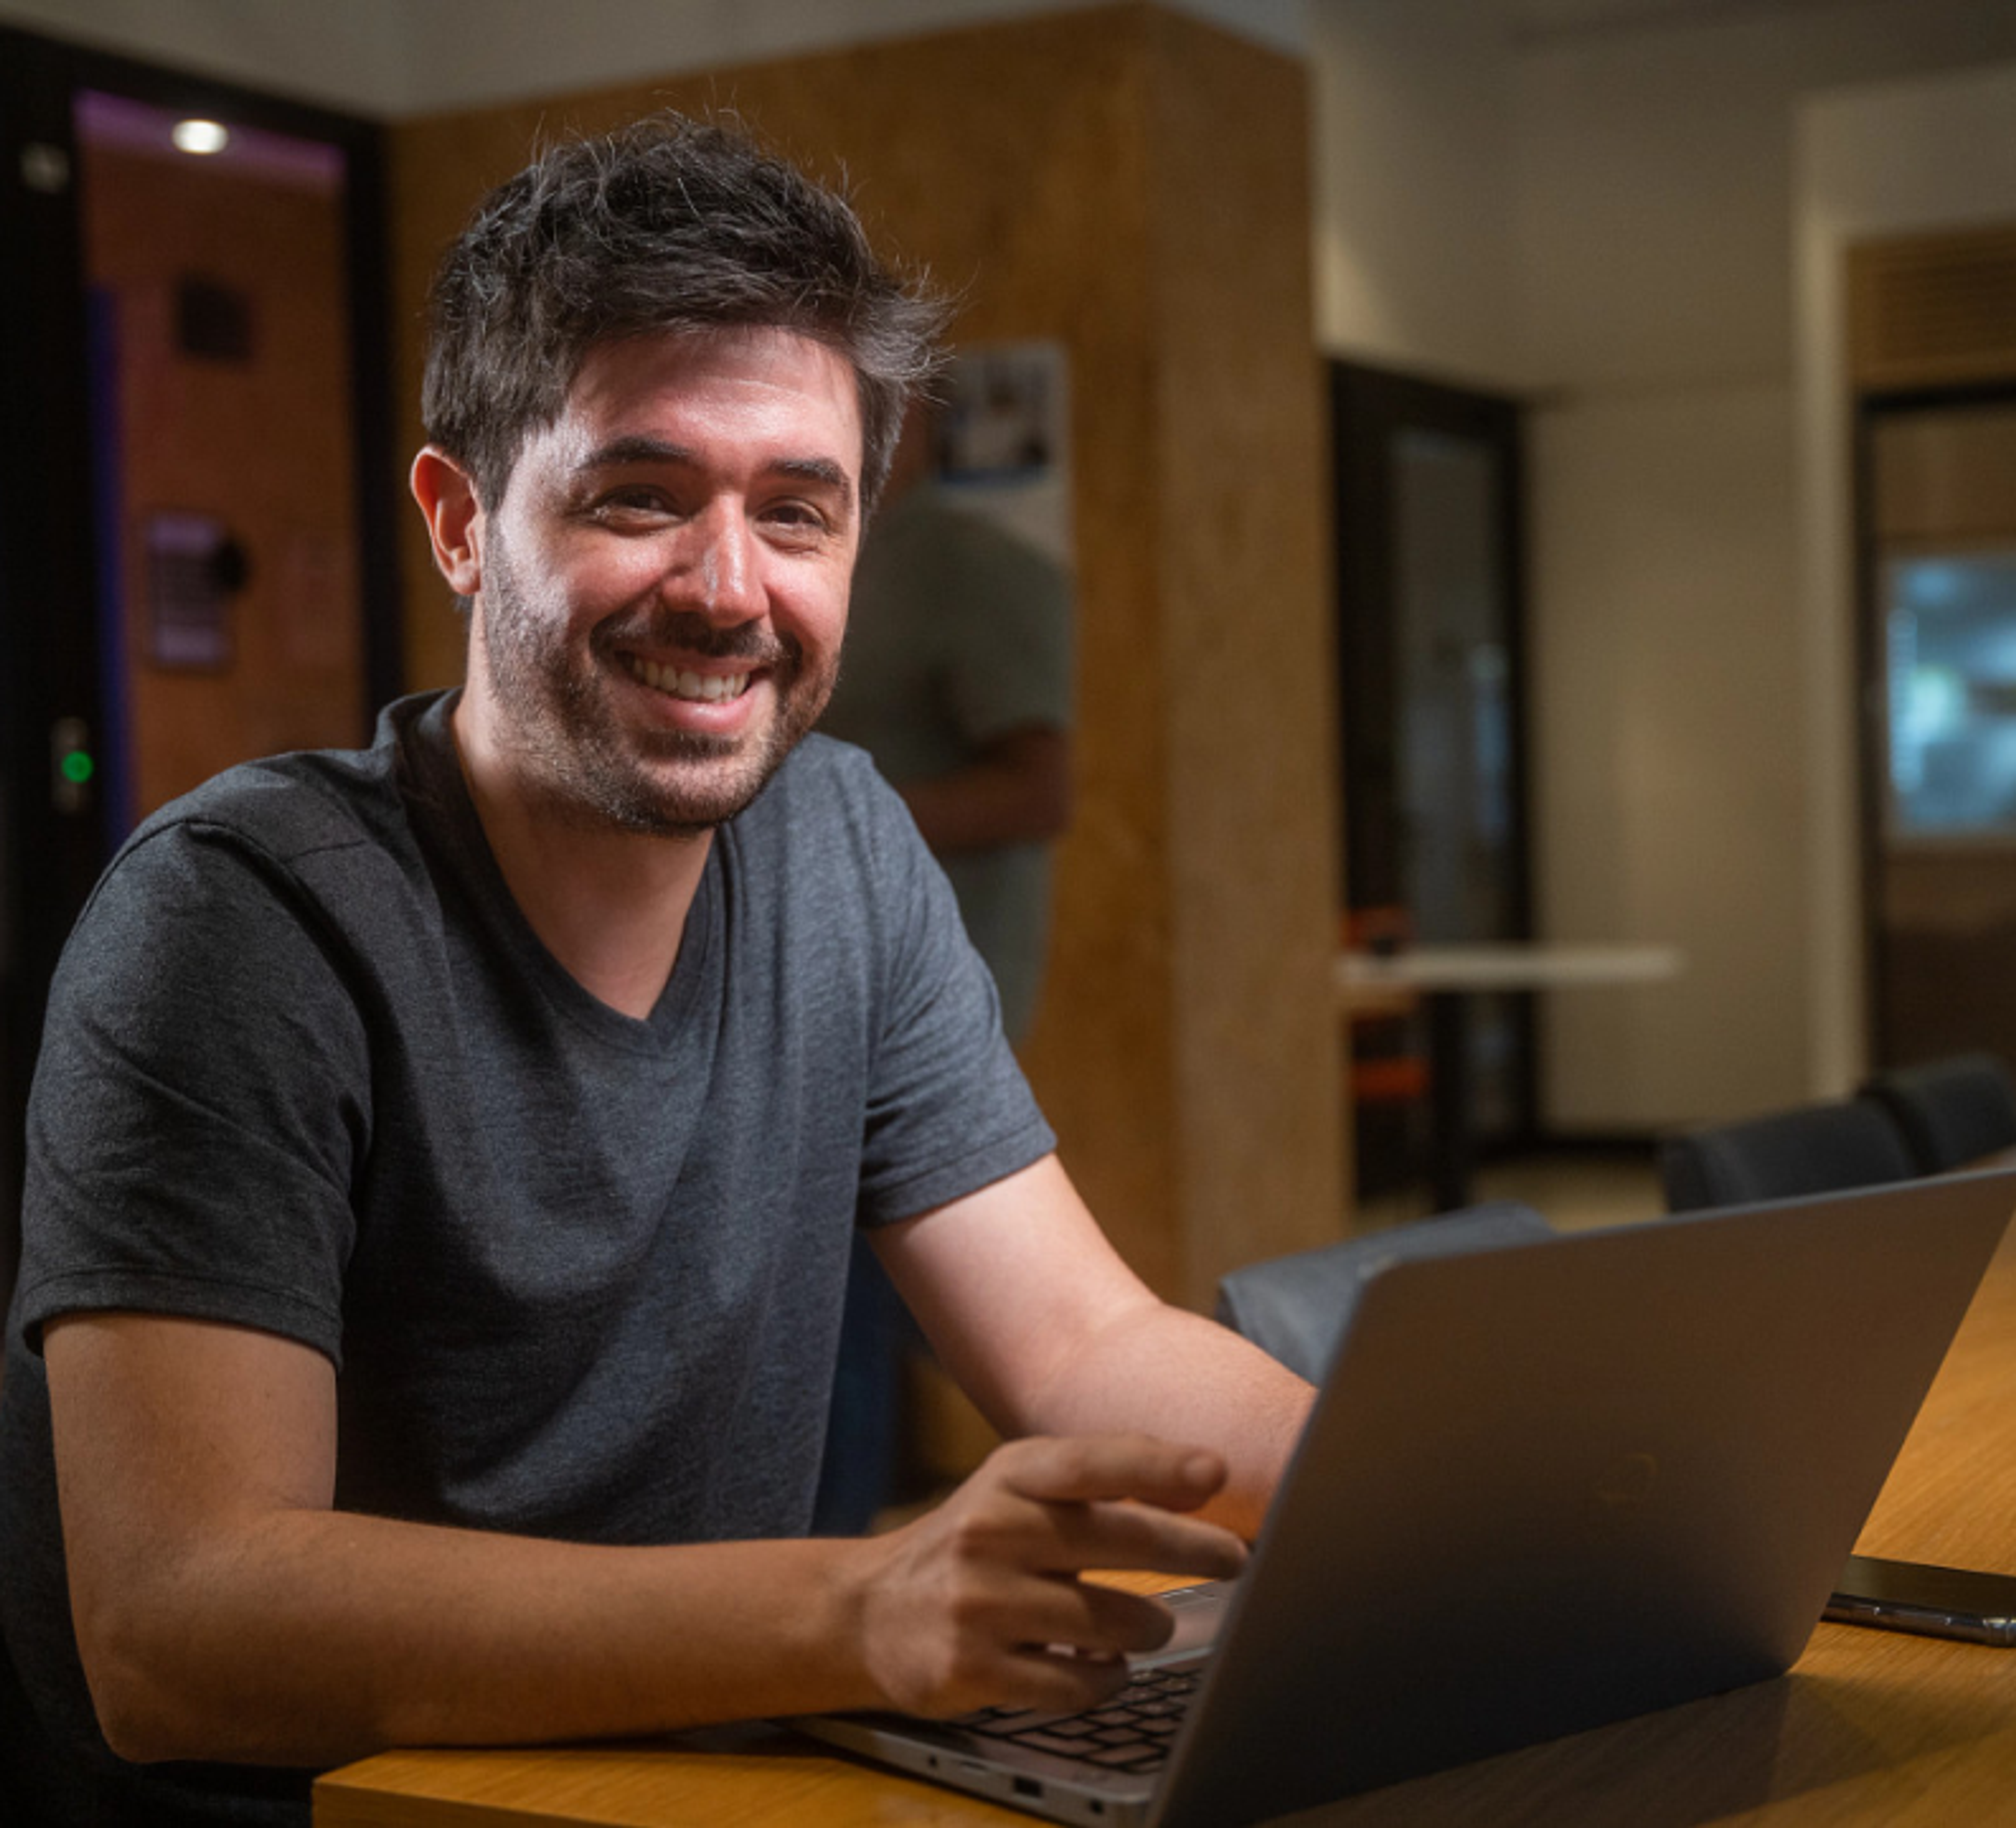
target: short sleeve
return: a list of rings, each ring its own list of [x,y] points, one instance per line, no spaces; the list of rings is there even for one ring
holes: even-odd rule
[[[355,1236],[350,1190],[369,1146],[369,1057],[359,1011],[340,967],[340,954],[288,866],[225,827],[173,823],[136,840],[103,879],[68,945],[55,982],[30,1105],[20,1286],[29,1334],[64,1312],[117,1308],[254,1326],[302,1340],[340,1362],[343,1271]]]
[[[951,888],[896,797],[864,768],[861,776],[878,802],[871,873],[882,940],[863,1140],[860,1217],[869,1225],[917,1215],[1027,1167],[1053,1150],[1056,1142],[1003,1035],[992,976],[967,937]]]

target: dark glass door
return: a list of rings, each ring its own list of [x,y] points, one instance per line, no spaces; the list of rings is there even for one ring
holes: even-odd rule
[[[1345,362],[1332,368],[1336,477],[1345,893],[1350,907],[1399,909],[1417,942],[1456,945],[1526,939],[1531,934],[1524,765],[1520,416],[1517,402]],[[1535,1075],[1530,997],[1478,996],[1470,999],[1463,1081],[1473,1136],[1485,1146],[1522,1142],[1533,1132]]]
[[[380,132],[371,124],[0,28],[0,118],[8,127],[0,200],[0,385],[9,412],[0,452],[0,1298],[11,1289],[17,1249],[22,1113],[56,958],[95,876],[135,816],[221,765],[301,739],[354,741],[367,731],[369,707],[397,690],[399,639],[392,531],[398,477],[391,452]],[[168,140],[176,123],[201,118],[223,127],[223,150],[185,155]],[[290,251],[312,243],[328,250],[319,266]]]

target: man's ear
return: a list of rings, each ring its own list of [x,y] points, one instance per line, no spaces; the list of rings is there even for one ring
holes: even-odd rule
[[[481,587],[481,549],[484,518],[472,479],[463,468],[436,446],[428,444],[416,455],[409,482],[427,524],[436,565],[456,596],[472,598]]]

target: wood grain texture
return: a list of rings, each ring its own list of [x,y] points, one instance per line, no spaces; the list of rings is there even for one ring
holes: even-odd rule
[[[2016,371],[2016,225],[2001,224],[1899,236],[1852,244],[1846,251],[1849,380],[1858,392],[2005,381]]]
[[[404,399],[417,399],[420,303],[436,257],[484,188],[518,167],[539,135],[604,128],[657,106],[736,108],[769,140],[828,175],[841,171],[884,254],[926,265],[959,300],[956,341],[1054,338],[1069,351],[1074,394],[1073,514],[1080,585],[1076,818],[1058,853],[1051,970],[1024,1061],[1074,1175],[1123,1253],[1161,1293],[1201,1307],[1231,1265],[1341,1236],[1345,1218],[1335,1020],[1327,982],[1335,889],[1330,615],[1321,509],[1322,451],[1310,300],[1305,75],[1298,65],[1155,6],[1122,4],[403,124],[392,131],[391,167]],[[459,676],[461,633],[414,525],[407,543],[409,677],[416,688]]]
[[[1172,988],[1186,1018],[1176,1036],[1175,1095],[1184,1152],[1178,1171],[1183,1297],[1204,1305],[1220,1276],[1239,1264],[1321,1243],[1341,1196],[1308,1177],[1308,1163],[1340,1161],[1337,1025],[1301,1002],[1330,968],[1337,892],[1334,803],[1320,788],[1338,778],[1331,693],[1335,675],[1327,557],[1322,379],[1304,316],[1311,293],[1306,100],[1275,59],[1240,45],[1208,44],[1201,27],[1159,13],[1150,20],[1150,189],[1161,358],[1155,376],[1163,551],[1180,555],[1161,581],[1169,798]]]

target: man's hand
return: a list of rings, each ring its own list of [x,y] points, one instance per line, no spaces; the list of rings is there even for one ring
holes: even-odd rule
[[[1201,1578],[1230,1578],[1244,1567],[1246,1548],[1229,1531],[1180,1513],[1194,1510],[1219,1492],[1226,1473],[1218,1455],[1134,1435],[1025,1439],[999,1448],[945,1505],[902,1528],[862,1544],[869,1570],[859,1603],[859,1625],[867,1672],[891,1706],[920,1715],[945,1716],[995,1704],[1074,1710],[1096,1704],[1125,1684],[1125,1655],[1154,1650],[1168,1639],[1173,1621],[1159,1601],[1080,1579],[1088,1569],[1132,1569]]]

